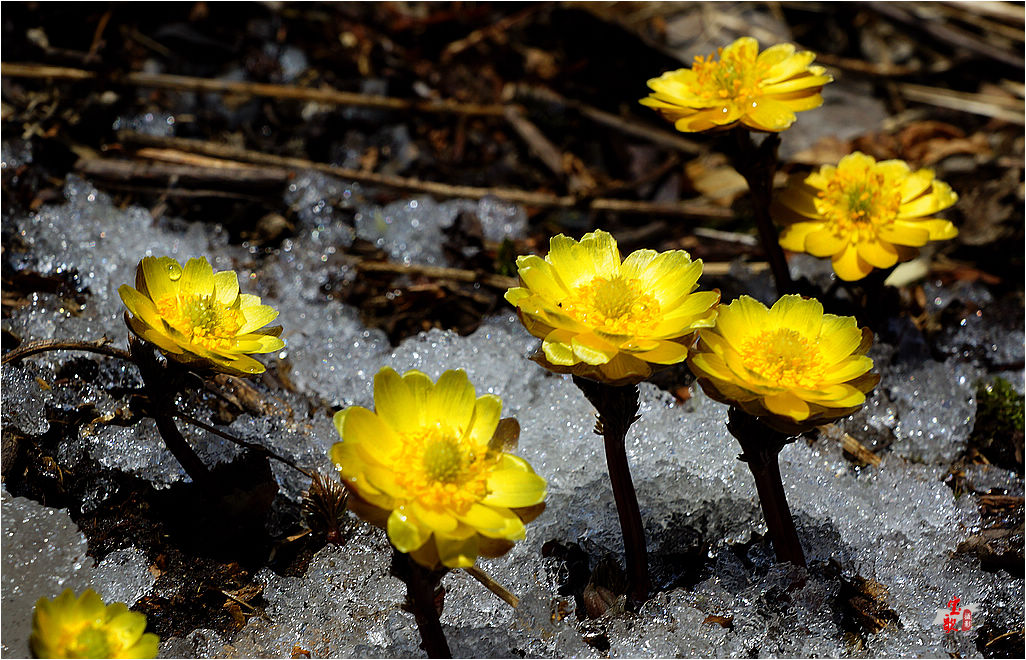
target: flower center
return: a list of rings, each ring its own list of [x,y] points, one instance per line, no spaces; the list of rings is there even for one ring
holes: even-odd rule
[[[719,61],[715,60],[713,54],[706,57],[696,56],[692,67],[697,79],[696,85],[691,91],[701,98],[715,102],[729,99],[744,105],[750,97],[755,96],[761,82],[761,77],[757,69],[755,54],[746,49],[735,48],[725,52],[721,47],[717,53]]]
[[[785,328],[760,333],[749,337],[739,351],[745,367],[764,378],[782,387],[816,388],[822,379],[823,366],[819,349],[816,342],[810,340],[797,331]]]
[[[897,217],[901,201],[900,189],[887,181],[882,174],[864,170],[852,172],[838,169],[826,188],[817,193],[817,209],[831,224],[831,228],[835,233],[850,236],[853,243],[861,239],[874,239],[879,229],[892,223]]]
[[[486,494],[486,473],[487,447],[475,447],[469,440],[460,438],[458,434],[439,427],[435,427],[404,435],[404,445],[397,458],[394,467],[397,482],[414,498],[430,508],[453,510],[461,514]]]
[[[158,312],[168,325],[187,337],[195,344],[214,350],[230,350],[240,327],[242,319],[240,313],[208,295],[188,294],[177,297],[169,296],[155,302]]]
[[[595,277],[588,283],[577,287],[570,296],[561,306],[571,317],[592,327],[616,334],[640,334],[652,328],[661,318],[659,303],[654,296],[642,290],[639,280],[619,276],[612,278]]]
[[[67,656],[75,658],[106,658],[112,656],[112,650],[107,632],[91,625],[87,624],[78,633],[66,646]]]

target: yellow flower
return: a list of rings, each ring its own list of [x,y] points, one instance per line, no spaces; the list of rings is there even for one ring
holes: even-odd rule
[[[265,371],[265,366],[246,354],[273,352],[285,346],[278,337],[283,329],[279,326],[264,328],[279,314],[272,307],[261,305],[259,296],[240,293],[237,274],[233,271],[214,272],[205,258],[191,258],[184,267],[171,257],[144,257],[137,267],[135,288],[124,284],[118,289],[121,299],[133,316],[126,315],[126,323],[135,334],[159,348],[171,358],[188,365],[205,367],[235,375],[259,374]]]
[[[463,370],[444,372],[435,384],[423,373],[409,370],[402,377],[386,366],[374,378],[375,413],[362,407],[351,407],[336,414],[333,421],[343,441],[332,445],[331,456],[351,494],[349,508],[366,520],[385,529],[393,546],[428,568],[473,566],[477,556],[499,557],[525,536],[524,524],[541,513],[547,485],[523,459],[502,451],[506,442],[515,442],[519,429],[514,419],[500,421],[501,399],[489,393],[478,397]]]
[[[851,281],[863,278],[875,268],[887,268],[916,257],[919,247],[930,241],[954,238],[958,232],[951,222],[930,216],[956,203],[958,197],[946,183],[935,179],[933,171],[924,168],[913,172],[906,162],[898,160],[878,161],[860,151],[845,156],[836,166],[826,165],[806,177],[796,177],[776,198],[773,212],[775,219],[785,226],[780,238],[781,247],[796,252],[806,252],[818,257],[831,257],[834,270],[841,279]]]
[[[867,328],[859,329],[854,318],[824,314],[820,301],[787,294],[769,309],[751,297],[743,296],[721,308],[714,327],[699,332],[699,340],[687,363],[708,396],[721,402],[737,406],[781,432],[795,434],[850,414],[865,404],[865,394],[876,386],[880,376],[870,373],[874,363],[866,354],[872,344],[872,334]]]
[[[743,37],[718,51],[719,60],[697,56],[691,69],[685,68],[667,72],[647,83],[654,93],[639,102],[658,111],[682,132],[696,132],[725,127],[739,122],[755,130],[777,132],[787,129],[796,119],[795,112],[813,109],[822,105],[821,88],[833,80],[823,67],[810,65],[816,56],[810,51],[796,51],[792,44],[777,44],[759,53],[757,39]]]
[[[614,237],[601,230],[587,234],[578,242],[561,234],[551,239],[549,254],[543,259],[535,255],[518,257],[517,263],[522,287],[511,288],[504,297],[514,306],[528,331],[543,340],[540,362],[554,371],[573,374],[616,385],[639,382],[652,374],[652,364],[665,365],[683,362],[694,330],[712,325],[719,299],[719,291],[693,293],[702,270],[702,261],[692,261],[687,252],[680,250],[658,253],[653,250],[637,250],[622,261]]]
[[[34,609],[30,646],[34,656],[40,658],[155,658],[158,650],[159,640],[155,634],[145,633],[146,617],[141,613],[129,611],[125,603],[115,603],[107,606],[96,592],[90,589],[76,597],[71,589],[67,589],[53,601],[41,597]]]

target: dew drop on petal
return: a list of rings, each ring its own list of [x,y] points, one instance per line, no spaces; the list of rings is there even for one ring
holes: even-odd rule
[[[176,263],[168,264],[168,275],[169,279],[173,281],[177,281],[181,278],[182,274],[182,270],[180,266]]]

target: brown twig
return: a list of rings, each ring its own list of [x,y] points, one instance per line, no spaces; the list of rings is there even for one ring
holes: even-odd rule
[[[126,350],[108,345],[112,341],[104,337],[98,340],[90,341],[56,340],[43,340],[27,343],[15,348],[4,354],[0,363],[5,364],[36,354],[50,351],[65,350],[84,351],[131,361],[133,356]]]
[[[440,267],[418,264],[402,264],[384,261],[364,261],[357,265],[358,271],[366,273],[389,273],[420,276],[435,279],[444,279],[472,283],[480,283],[496,289],[503,290],[513,287],[518,286],[518,279],[495,274],[454,268]]]
[[[660,129],[651,127],[634,118],[624,118],[604,111],[579,101],[566,98],[550,89],[536,86],[518,85],[514,89],[514,98],[525,99],[532,99],[574,110],[593,122],[610,127],[623,133],[644,139],[655,144],[687,154],[696,154],[704,150],[698,143]]]
[[[291,169],[320,171],[340,178],[407,191],[426,193],[445,198],[461,197],[472,199],[479,199],[490,196],[529,206],[548,208],[556,207],[567,208],[582,207],[595,212],[612,212],[712,219],[727,219],[734,216],[729,209],[696,203],[662,203],[600,198],[584,201],[574,196],[559,196],[548,193],[496,187],[487,188],[457,185],[372,173],[315,162],[306,159],[280,156],[198,140],[156,136],[124,131],[118,133],[118,139],[127,143],[175,149],[220,158],[269,165]]]
[[[590,187],[585,183],[584,178],[568,170],[564,165],[564,155],[545,135],[537,126],[526,117],[524,112],[521,108],[514,106],[508,106],[504,115],[507,121],[514,130],[528,146],[533,154],[557,177],[569,179],[567,185],[569,190],[574,193],[583,193]]]
[[[261,187],[284,186],[290,177],[289,171],[279,168],[246,166],[238,167],[211,167],[161,162],[143,162],[126,160],[81,158],[75,163],[74,168],[87,176],[120,182],[136,182],[174,186],[192,187],[197,185]]]
[[[172,414],[186,422],[238,445],[251,450],[256,451],[285,464],[300,472],[309,478],[313,479],[313,473],[299,466],[291,460],[280,455],[262,445],[243,440],[189,415],[180,411],[176,410]]]
[[[501,599],[514,608],[519,607],[519,599],[497,582],[486,572],[475,565],[463,570]]]
[[[946,108],[994,118],[1020,125],[1026,124],[1024,114],[1026,107],[1020,99],[1002,97],[986,94],[976,94],[907,83],[897,84],[898,93],[910,100]]]
[[[131,72],[109,79],[112,84],[192,92],[204,92],[316,102],[327,105],[375,108],[389,110],[502,117],[506,107],[501,104],[463,103],[451,100],[430,100],[408,99],[341,91],[329,88],[313,88],[242,81],[234,81],[142,72]],[[80,80],[95,79],[101,76],[95,72],[84,70],[33,64],[13,63],[2,63],[2,76],[9,77]]]
[[[987,58],[1004,63],[1021,70],[1026,64],[1026,60],[1008,49],[997,46],[972,33],[938,21],[924,20],[891,2],[869,2],[869,6],[878,13],[919,30],[944,43],[960,47]]]

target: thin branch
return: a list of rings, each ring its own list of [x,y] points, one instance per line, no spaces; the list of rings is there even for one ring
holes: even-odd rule
[[[27,343],[15,348],[4,354],[0,363],[5,364],[36,354],[50,351],[69,350],[89,352],[130,361],[133,359],[130,353],[126,350],[110,346],[111,339],[104,337],[98,340],[90,341],[56,340],[43,340]]]
[[[183,412],[176,410],[172,414],[184,421],[245,448],[262,453],[289,466],[312,479],[314,475],[309,471],[300,467],[289,459],[279,455],[265,446],[243,440],[204,422]]]
[[[326,105],[375,108],[389,110],[502,117],[505,107],[501,104],[485,104],[465,103],[449,100],[430,100],[408,99],[341,91],[326,87],[312,88],[241,81],[234,81],[142,72],[133,72],[120,76],[114,76],[109,80],[113,84],[191,92],[204,92],[316,102]],[[84,70],[33,64],[13,63],[2,63],[2,76],[9,77],[78,80],[96,79],[102,77],[95,72]]]
[[[458,197],[476,199],[492,196],[508,201],[536,207],[583,208],[596,212],[613,212],[713,219],[730,219],[734,214],[728,209],[700,203],[662,203],[600,198],[586,201],[574,196],[559,196],[548,193],[496,187],[487,188],[457,185],[372,173],[320,163],[300,158],[279,156],[200,140],[146,135],[128,131],[118,132],[118,139],[126,143],[175,149],[220,158],[300,170],[315,170],[343,179],[408,191],[430,194],[445,198]]]
[[[679,136],[662,129],[654,128],[631,118],[624,118],[604,111],[579,101],[567,98],[550,89],[538,86],[516,85],[514,98],[531,99],[568,108],[576,111],[593,122],[612,128],[626,134],[641,138],[658,145],[687,154],[699,154],[703,149],[698,143]]]
[[[993,95],[975,94],[906,83],[898,84],[899,93],[910,100],[955,110],[1003,120],[1014,124],[1023,125],[1026,121],[1023,102],[1018,99],[997,97]]]
[[[463,269],[440,267],[418,264],[404,264],[382,261],[365,261],[357,265],[358,271],[366,273],[390,273],[420,276],[435,279],[444,279],[472,283],[480,283],[496,289],[503,290],[518,286],[518,279],[512,277]]]
[[[512,607],[517,608],[519,604],[519,599],[497,582],[486,572],[474,564],[474,566],[462,569],[486,588]]]
[[[1022,56],[987,41],[972,33],[938,21],[927,20],[889,2],[871,2],[867,4],[875,11],[889,18],[919,30],[944,43],[960,47],[992,60],[998,61],[1021,70],[1025,62]]]

